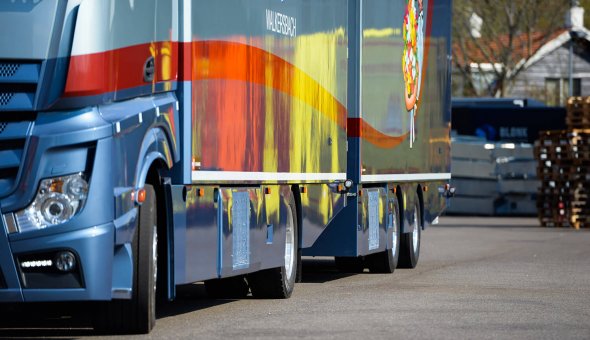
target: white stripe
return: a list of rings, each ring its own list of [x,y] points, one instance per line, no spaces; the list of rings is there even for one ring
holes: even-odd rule
[[[136,5],[129,1],[96,1],[83,1],[79,4],[71,52],[72,56],[84,55],[94,53],[100,53],[125,47],[143,44],[148,44],[154,41],[177,41],[178,33],[174,28],[169,14],[175,9],[171,1],[161,4],[162,10],[166,15],[159,15],[155,0],[149,1],[141,0],[142,5]],[[133,30],[128,30],[129,23],[133,23]]]
[[[395,174],[373,175],[361,175],[361,182],[400,182],[423,181],[448,180],[452,179],[450,173],[420,173],[416,174]]]
[[[192,0],[180,0],[184,2],[183,3],[183,9],[182,7],[183,15],[182,36],[181,40],[184,42],[188,42],[192,41]]]
[[[192,171],[192,181],[217,181],[222,182],[233,181],[237,182],[246,181],[327,181],[342,181],[346,180],[346,173],[286,173],[264,172],[248,172],[226,171]]]

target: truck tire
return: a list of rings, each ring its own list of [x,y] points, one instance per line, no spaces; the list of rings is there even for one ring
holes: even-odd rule
[[[157,204],[155,191],[152,185],[145,184],[146,198],[139,210],[139,225],[133,237],[132,248],[134,265],[132,295],[131,300],[116,300],[102,304],[96,312],[94,320],[94,327],[96,331],[110,333],[124,333],[147,334],[153,329],[156,321],[156,294],[157,272]]]
[[[415,201],[413,213],[412,232],[402,234],[401,238],[399,262],[397,267],[404,268],[415,268],[418,263],[420,251],[421,237],[421,214],[419,202],[418,200]]]
[[[251,290],[252,296],[256,298],[271,299],[282,299],[289,298],[293,292],[297,274],[298,263],[300,263],[300,253],[298,247],[298,226],[296,205],[292,194],[289,198],[287,213],[287,219],[285,229],[285,249],[284,253],[285,263],[281,267],[269,269],[250,274],[247,279]]]
[[[391,249],[378,253],[367,256],[365,261],[366,261],[370,272],[375,273],[393,273],[398,264],[400,252],[400,229],[399,206],[398,201],[395,199],[392,209],[392,227],[393,227],[391,243]]]
[[[239,299],[247,297],[249,290],[248,284],[244,275],[239,276],[219,279],[209,280],[205,281],[205,286],[207,293],[211,298],[222,299]]]

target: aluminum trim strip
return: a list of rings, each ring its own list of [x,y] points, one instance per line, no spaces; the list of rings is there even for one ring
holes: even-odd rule
[[[222,182],[235,181],[241,182],[242,181],[342,181],[346,180],[346,173],[303,173],[257,172],[222,171],[192,171],[192,181],[218,181]]]
[[[16,222],[12,213],[9,213],[2,216],[3,220],[3,223],[6,227],[8,235],[9,234],[17,233],[18,232],[18,228]]]
[[[375,175],[361,175],[361,182],[401,182],[424,181],[451,180],[451,173],[418,173],[416,174],[397,174]]]

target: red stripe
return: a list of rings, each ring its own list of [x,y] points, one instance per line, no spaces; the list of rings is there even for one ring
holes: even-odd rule
[[[363,120],[360,118],[348,118],[347,123],[347,136],[350,137],[361,137],[361,125],[363,124]]]
[[[109,51],[71,57],[65,89],[63,97],[69,97],[95,95],[148,85],[152,85],[159,82],[178,80],[178,42],[164,41],[166,42],[156,42],[126,47]],[[156,73],[153,82],[145,82],[143,78],[145,63],[152,55],[155,59]]]

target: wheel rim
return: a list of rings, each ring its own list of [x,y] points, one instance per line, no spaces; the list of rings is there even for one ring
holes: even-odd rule
[[[157,284],[157,245],[158,241],[157,232],[157,228],[155,225],[153,228],[152,255],[152,259],[153,277],[153,290],[154,294],[156,292]]]
[[[419,220],[418,207],[415,207],[414,214],[414,225],[412,239],[413,237],[413,247],[414,253],[416,252],[418,248],[419,236],[419,232],[418,228],[420,227]]]
[[[293,220],[293,212],[289,207],[288,212],[286,230],[285,253],[285,267],[287,279],[290,281],[293,274],[294,263],[295,257],[295,240]]]
[[[393,229],[392,242],[392,246],[391,250],[394,256],[395,256],[397,250],[398,234],[398,230],[397,215],[395,211],[393,213],[393,219],[392,223]]]

